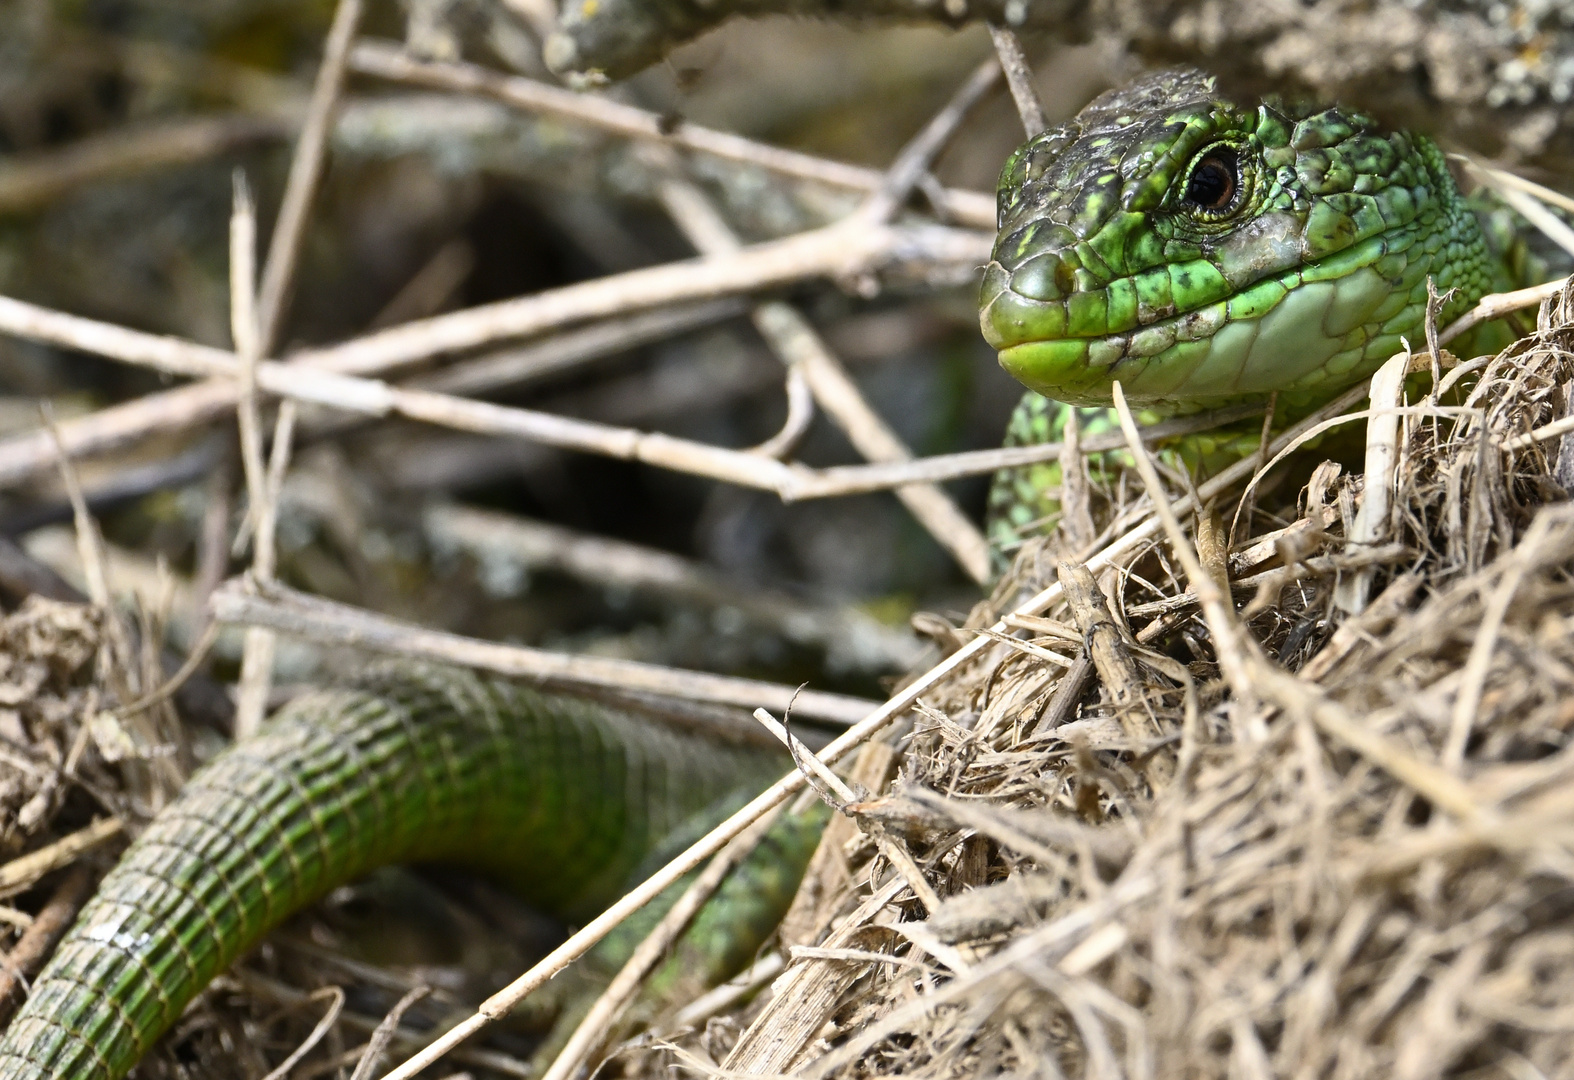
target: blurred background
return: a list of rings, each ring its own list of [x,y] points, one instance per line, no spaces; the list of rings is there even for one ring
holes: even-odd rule
[[[828,686],[867,695],[922,655],[907,618],[921,608],[961,617],[979,591],[888,493],[784,506],[775,496],[621,462],[404,422],[356,423],[315,413],[306,417],[280,511],[280,578],[303,589],[438,626],[496,639]],[[228,349],[227,234],[233,170],[243,170],[257,194],[264,250],[333,8],[320,0],[6,0],[0,54],[0,295]],[[419,92],[351,76],[310,221],[279,351],[693,254],[654,199],[651,175],[624,139],[477,98]],[[679,118],[845,161],[882,168],[990,51],[984,28],[856,27],[774,18],[722,27],[619,87],[621,99]],[[866,299],[825,284],[791,293],[840,355],[875,408],[920,455],[996,445],[1019,392],[977,334],[974,281],[889,287]],[[79,464],[83,487],[108,536],[117,587],[139,589],[148,605],[169,590],[174,644],[190,642],[208,589],[248,560],[224,553],[245,509],[231,420]],[[780,365],[741,314],[487,394],[491,399],[738,448],[775,433],[786,413]],[[159,388],[159,376],[68,351],[0,337],[0,437],[38,427],[40,399],[66,419]],[[491,2],[370,4],[361,33],[407,40],[433,58],[466,60],[550,81],[528,21]],[[779,180],[760,169],[697,158],[704,182],[748,240],[786,234],[829,221],[857,204],[850,192]],[[0,531],[80,584],[68,505],[57,477],[39,476],[0,492]],[[1003,88],[972,114],[936,168],[945,184],[987,192],[1022,128]],[[563,564],[583,536],[612,538],[685,559],[714,576],[711,590],[652,588]],[[1108,47],[1056,47],[1030,37],[1048,109],[1067,116],[1121,72]],[[861,461],[837,430],[817,418],[798,456],[813,466]],[[277,675],[284,688],[313,676],[321,654],[282,644]],[[951,485],[968,514],[981,518],[985,480]],[[217,674],[232,675],[239,641],[227,635],[217,652]],[[503,519],[449,513],[454,505],[504,514]]]

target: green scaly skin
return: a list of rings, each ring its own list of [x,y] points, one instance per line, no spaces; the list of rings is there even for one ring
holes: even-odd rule
[[[371,685],[314,694],[292,704],[257,737],[230,750],[193,778],[184,794],[139,837],[76,923],[0,1044],[0,1079],[63,1077],[118,1080],[202,987],[293,911],[374,866],[400,860],[461,862],[505,879],[542,907],[578,919],[614,898],[663,837],[738,787],[760,787],[783,767],[782,759],[663,732],[594,708],[451,672],[405,664]],[[1115,378],[1149,414],[1173,414],[1279,394],[1278,415],[1286,419],[1333,396],[1421,334],[1428,275],[1455,294],[1441,312],[1446,321],[1502,282],[1474,219],[1462,204],[1436,147],[1424,137],[1381,131],[1362,114],[1267,104],[1243,108],[1220,97],[1201,73],[1170,70],[1098,99],[1069,124],[1033,139],[1008,161],[1000,187],[1000,236],[981,296],[981,326],[1005,367],[1035,391],[1073,405],[1108,406]],[[782,909],[812,845],[814,825],[795,823],[769,857],[773,889],[755,890],[743,874],[730,899],[707,910],[693,968],[711,979],[738,965]],[[1228,160],[1237,193],[1214,209],[1187,200],[1193,177],[1211,152]],[[1033,518],[1036,493],[1059,482],[1052,467],[1007,477],[1012,512]],[[1065,414],[1032,395],[1019,416],[1018,441],[1053,438]],[[1214,449],[1239,453],[1227,434]]]
[[[1421,135],[1383,130],[1372,118],[1352,110],[1268,102],[1243,107],[1219,95],[1211,78],[1192,69],[1170,69],[1098,97],[1069,122],[1031,139],[1007,160],[999,185],[999,236],[981,288],[980,326],[1006,369],[1033,391],[1018,410],[1007,441],[1032,442],[1057,437],[1067,406],[1109,406],[1115,380],[1146,420],[1276,397],[1275,416],[1281,424],[1298,418],[1370,375],[1408,341],[1423,341],[1428,277],[1447,298],[1438,319],[1446,324],[1488,292],[1510,286],[1502,261],[1489,251],[1476,216],[1461,196],[1435,143]],[[1059,485],[1058,465],[1002,473],[991,499],[991,540],[1006,551],[1059,510],[1044,492]],[[1207,471],[1254,449],[1259,435],[1243,429],[1182,450],[1186,465]],[[1464,346],[1495,346],[1495,326]]]
[[[684,826],[762,788],[791,766],[785,755],[681,734],[598,707],[443,668],[405,664],[376,671],[352,687],[311,693],[286,706],[254,739],[235,745],[191,778],[183,792],[140,836],[80,915],[9,1027],[0,1050],[0,1077],[116,1080],[134,1065],[204,986],[291,914],[341,884],[395,861],[466,865],[504,882],[541,909],[580,922],[620,896],[657,847]],[[765,863],[724,888],[725,928],[701,920],[677,965],[693,977],[714,982],[741,968],[786,909],[824,818],[774,829]]]

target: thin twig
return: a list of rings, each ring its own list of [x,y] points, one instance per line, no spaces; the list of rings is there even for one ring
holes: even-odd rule
[[[0,170],[0,213],[13,214],[36,210],[87,184],[152,170],[176,167],[207,160],[249,143],[281,138],[294,126],[282,118],[238,115],[188,117],[112,129],[57,148],[7,156]]]
[[[1438,335],[1438,345],[1445,345],[1482,323],[1491,321],[1509,313],[1538,305],[1561,292],[1571,279],[1563,278],[1541,284],[1504,293],[1487,294],[1478,301],[1475,307],[1458,318]]]
[[[240,171],[234,177],[234,203],[230,227],[230,298],[231,334],[241,368],[240,395],[237,410],[242,464],[248,493],[247,519],[255,537],[253,571],[262,581],[271,580],[273,546],[261,536],[262,521],[268,517],[268,477],[263,455],[261,424],[256,379],[264,345],[256,298],[255,261],[256,221],[251,195]],[[235,735],[238,740],[252,736],[261,725],[269,692],[275,647],[274,634],[262,628],[249,628],[245,636],[241,672],[236,695]]]
[[[211,611],[218,622],[264,627],[325,644],[365,648],[391,654],[429,659],[536,680],[546,685],[596,687],[747,707],[764,702],[781,709],[793,700],[793,688],[777,684],[681,670],[627,660],[558,653],[473,639],[405,624],[362,610],[327,601],[276,584],[258,588],[255,596],[233,583],[214,592]],[[818,691],[804,691],[797,700],[796,711],[823,721],[846,723],[864,715],[873,703],[858,698]]]
[[[886,170],[880,187],[864,201],[856,214],[868,220],[883,223],[890,220],[905,203],[938,156],[949,142],[967,115],[998,81],[1002,64],[992,57],[985,60],[953,94],[951,98],[901,150]]]
[[[264,1076],[262,1080],[284,1080],[301,1060],[315,1048],[337,1021],[345,1003],[345,995],[343,989],[337,986],[329,986],[313,991],[306,999],[307,1003],[326,999],[329,1003],[323,1015],[310,1033],[283,1062]]]
[[[875,463],[911,461],[909,449],[869,405],[842,364],[803,315],[786,303],[772,302],[755,309],[756,326],[778,352],[794,358],[824,412],[833,419],[859,453]],[[950,497],[935,485],[921,484],[898,487],[894,492],[911,513],[977,583],[988,582],[990,575],[987,541]]]
[[[334,346],[295,353],[287,366],[307,379],[329,372],[364,374],[390,372],[432,356],[545,332],[568,324],[689,301],[744,294],[813,277],[838,277],[894,261],[974,265],[987,259],[993,236],[932,226],[859,227],[842,223],[776,241],[753,245],[729,256],[689,260],[633,271],[409,323]],[[228,352],[82,319],[0,296],[0,332],[82,350],[183,375],[201,375],[234,370],[235,356]],[[60,424],[60,441],[69,457],[112,450],[157,431],[168,431],[200,423],[235,405],[239,389],[232,380],[211,381],[156,394]],[[31,433],[0,441],[0,485],[12,483],[54,465],[54,447],[47,435]],[[266,384],[267,363],[259,374]]]
[[[1033,75],[1017,35],[1010,29],[991,23],[988,28],[1018,111],[1027,138],[1031,139],[1047,129],[1048,124],[1043,107],[1033,83]]]
[[[671,553],[495,511],[444,502],[431,504],[422,515],[427,540],[439,551],[466,551],[485,564],[515,565],[531,572],[552,570],[601,587],[613,587],[716,608],[733,608],[753,620],[770,626],[789,641],[820,645],[835,653],[861,656],[866,668],[907,669],[917,658],[919,645],[910,632],[886,626],[855,606],[822,604],[774,590],[747,586],[705,565]]]
[[[29,888],[47,874],[70,864],[87,851],[119,835],[123,829],[123,823],[117,816],[97,821],[46,846],[16,858],[0,866],[0,897],[10,896]]]
[[[921,481],[936,482],[992,473],[997,470],[1058,460],[1065,451],[1065,443],[1050,442],[961,452],[926,457],[907,462],[795,470],[780,494],[784,501],[792,502],[877,491]],[[1144,442],[1154,442],[1205,430],[1259,413],[1256,406],[1244,405],[1165,421],[1141,429]],[[1125,446],[1122,435],[1112,432],[1079,439],[1078,452],[1082,456],[1100,454]]]
[[[541,961],[479,1006],[476,1012],[386,1075],[382,1080],[408,1080],[511,1009],[590,948],[623,921],[722,848],[730,840],[804,787],[801,773],[790,772],[590,922]],[[820,751],[819,760],[832,765],[908,711],[924,694],[968,664],[994,642],[982,634],[915,679],[885,703]],[[1102,570],[1143,547],[1161,529],[1157,517],[1151,517],[1122,534],[1085,562],[1090,571]],[[1219,496],[1249,476],[1254,462],[1246,459],[1231,466],[1199,487],[1198,495],[1205,500]],[[1281,434],[1273,448],[1287,445],[1313,426],[1360,398],[1348,392]],[[1012,615],[1038,615],[1061,598],[1062,588],[1057,581],[1018,605]],[[1094,928],[1085,921],[1106,918],[1103,906],[1095,906],[1055,923],[1055,934],[1075,935]],[[1132,882],[1129,891],[1113,888],[1104,903],[1120,891],[1122,904],[1150,892],[1154,884],[1150,878]],[[1189,495],[1174,502],[1173,513],[1191,513],[1195,508]],[[1009,628],[1002,619],[991,629],[1004,634]]]
[[[1504,441],[1502,445],[1505,450],[1514,451],[1526,449],[1538,443],[1561,437],[1574,431],[1574,413],[1560,419]]]
[[[771,301],[755,307],[752,318],[761,335],[789,368],[801,371],[818,403],[864,457],[875,462],[909,461],[912,453],[867,403],[837,357],[803,315],[786,302]],[[925,529],[954,556],[966,572],[981,584],[989,579],[988,543],[949,497],[937,487],[926,485],[897,488],[897,496]],[[666,209],[691,242],[706,255],[725,255],[741,250],[738,239],[704,193],[687,181],[673,178],[661,184],[661,196]]]
[[[238,981],[249,991],[265,999],[288,1005],[299,1005],[309,998],[309,993],[275,980],[250,969],[241,968],[232,972]],[[526,1080],[533,1080],[532,1075],[525,1063],[500,1052],[479,1047],[462,1049],[454,1055],[456,1060]],[[347,1008],[340,1013],[340,1022],[345,1028],[372,1033],[380,1026],[382,1019],[366,1016]],[[305,1071],[303,1075],[309,1077],[336,1071],[340,1066],[357,1062],[364,1053],[366,1046],[355,1048],[331,1063],[321,1063]],[[428,1044],[432,1036],[430,1031],[415,1031],[400,1024],[394,1031],[394,1040],[415,1049]]]
[[[541,1080],[569,1080],[586,1060],[598,1050],[612,1034],[613,1027],[634,998],[641,984],[669,950],[734,868],[751,854],[774,822],[776,816],[768,815],[738,836],[713,858],[703,871],[637,947],[581,1021]]]
[[[363,0],[339,0],[324,46],[324,54],[291,165],[260,283],[252,282],[253,235],[232,239],[231,266],[239,260],[245,275],[240,281],[232,269],[232,312],[237,328],[246,323],[245,336],[233,335],[245,372],[240,410],[244,464],[250,496],[249,516],[253,526],[253,576],[264,583],[272,580],[276,566],[275,530],[278,498],[289,459],[296,412],[295,403],[286,401],[279,410],[269,466],[264,471],[256,397],[255,366],[272,351],[287,311],[310,208],[323,167],[326,148],[345,75],[347,58],[363,8]],[[269,693],[276,645],[274,634],[258,627],[246,632],[235,722],[236,739],[249,737],[261,724]],[[251,217],[248,198],[245,216]]]
[[[775,492],[788,502],[898,488],[917,482],[948,480],[1057,458],[1062,450],[1059,443],[962,452],[911,461],[815,470],[782,464],[752,451],[738,451],[533,411],[512,408],[364,379],[342,377],[288,363],[264,360],[258,367],[258,384],[270,393],[375,417],[394,411],[410,418],[463,430],[525,438],[564,448],[647,462]],[[171,373],[233,376],[237,369],[233,353],[127,329],[0,297],[0,329]],[[1257,413],[1257,407],[1245,405],[1162,422],[1144,429],[1144,440],[1157,440],[1206,429]],[[1083,453],[1100,453],[1123,445],[1115,435],[1100,435],[1083,440]],[[230,391],[230,386],[218,381],[187,388],[189,392]],[[167,395],[156,395],[125,407],[113,407],[98,414],[101,418],[124,408],[134,410]],[[63,442],[71,420],[61,424]]]
[[[137,713],[163,703],[176,695],[184,684],[201,668],[218,636],[218,629],[207,617],[204,607],[203,629],[196,642],[192,645],[187,658],[178,669],[153,691],[119,709],[118,714],[123,717]]]
[[[196,568],[193,576],[191,610],[188,615],[189,625],[200,630],[207,626],[207,598],[227,575],[230,547],[229,529],[233,506],[232,497],[234,453],[226,445],[220,453],[205,482],[203,493],[203,514],[197,540]]]
[[[829,791],[834,795],[838,808],[844,807],[858,800],[858,796],[807,747],[765,708],[756,708],[753,713],[754,718],[788,749],[801,771],[812,774],[811,785]]]
[[[346,60],[363,7],[363,0],[340,0],[324,46],[324,55],[292,161],[277,221],[273,231],[257,297],[259,355],[267,355],[273,348],[288,302],[310,206],[322,168],[325,150],[345,73]]]
[[[569,117],[592,126],[653,143],[680,147],[763,168],[785,175],[847,189],[874,193],[887,181],[883,172],[799,153],[687,122],[672,126],[666,117],[600,96],[573,92],[533,80],[503,75],[474,65],[423,61],[411,57],[395,44],[362,40],[352,51],[349,65],[358,72],[408,84],[456,92],[483,95],[530,112]],[[950,219],[969,226],[993,229],[995,221],[994,196],[981,192],[946,188],[938,208]]]
[[[421,985],[411,989],[400,998],[374,1030],[350,1080],[368,1080],[372,1073],[379,1065],[406,1011],[417,1002],[431,992],[431,987]]]
[[[405,384],[412,387],[463,396],[472,396],[507,388],[516,388],[559,374],[596,359],[707,326],[745,313],[748,309],[739,299],[724,299],[670,307],[618,317],[560,333],[545,340],[460,361],[431,374],[419,376]]]
[[[765,457],[781,460],[787,460],[808,432],[815,416],[815,406],[813,392],[800,364],[789,360],[784,383],[784,394],[787,404],[787,411],[781,428],[770,438],[750,448],[749,452]]]
[[[78,863],[62,881],[0,965],[0,1026],[7,1021],[18,1000],[18,991],[26,989],[24,980],[40,969],[93,891],[94,877],[91,867],[85,863]]]

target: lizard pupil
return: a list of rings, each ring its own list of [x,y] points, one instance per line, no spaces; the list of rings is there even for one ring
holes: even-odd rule
[[[1186,190],[1185,201],[1205,210],[1219,211],[1227,208],[1233,200],[1238,186],[1233,155],[1229,156],[1220,151],[1213,151],[1203,158],[1191,173]]]

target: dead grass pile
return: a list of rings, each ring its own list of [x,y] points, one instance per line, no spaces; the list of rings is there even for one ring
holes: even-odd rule
[[[1361,524],[1364,478],[1323,466],[1299,496],[1299,519],[1225,550],[1205,522],[1198,547],[1216,578],[1225,565],[1257,650],[1287,668],[1243,694],[1229,691],[1208,623],[1166,543],[1097,579],[1076,563],[1057,568],[1067,599],[927,697],[891,793],[859,804],[822,853],[788,936],[797,957],[728,1057],[715,1059],[723,1071],[822,1076],[1352,1077],[1557,1076],[1574,1073],[1574,697],[1574,517],[1556,431],[1528,434],[1565,416],[1574,360],[1574,289],[1543,305],[1536,330],[1498,357],[1454,368],[1462,404],[1401,409],[1387,520]],[[1027,555],[997,600],[1042,587],[1053,560]]]
[[[179,788],[190,761],[188,742],[167,699],[148,699],[140,688],[164,684],[158,653],[142,647],[121,621],[93,604],[61,602],[33,594],[0,622],[0,758],[8,768],[0,771],[0,852],[9,855],[99,818],[145,820]],[[37,878],[0,889],[9,896]]]

